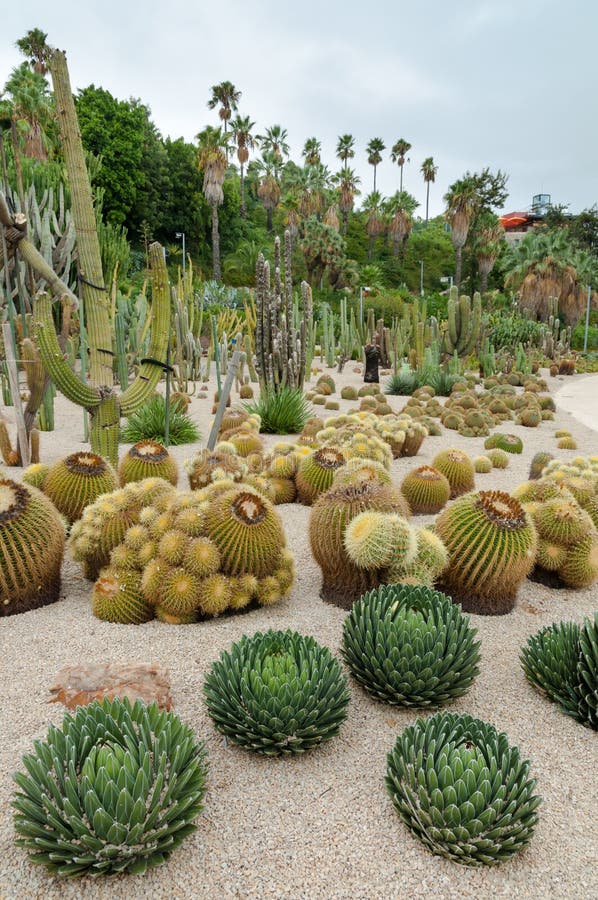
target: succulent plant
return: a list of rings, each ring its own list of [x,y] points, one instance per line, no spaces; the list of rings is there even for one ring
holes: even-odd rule
[[[232,444],[240,457],[245,458],[254,453],[262,452],[264,448],[263,441],[257,432],[243,426],[228,437],[228,441]]]
[[[533,457],[530,465],[529,480],[535,480],[540,478],[543,470],[548,463],[554,458],[552,454],[546,451],[538,451]]]
[[[241,481],[246,477],[248,469],[245,460],[235,454],[214,450],[203,449],[185,464],[191,489],[198,490],[207,486],[218,479],[231,479],[235,481]]]
[[[572,450],[576,450],[578,446],[576,441],[570,436],[565,436],[560,438],[557,442],[557,447],[560,449]]]
[[[258,632],[250,637],[244,636],[213,664],[205,679],[204,688],[208,711],[217,729],[242,747],[270,756],[304,752],[334,737],[345,719],[349,697],[346,680],[339,663],[326,647],[321,646],[312,638],[289,630],[285,632],[268,630],[265,634]]]
[[[65,532],[63,521],[50,500],[36,489],[5,478],[0,478],[0,617],[21,613],[55,602],[59,596],[61,581],[61,566],[64,552]]]
[[[509,464],[509,455],[502,449],[494,448],[496,449],[491,449],[486,452],[486,456],[490,459],[494,468],[503,469],[507,468]]]
[[[493,449],[497,448],[507,453],[518,454],[522,453],[523,449],[523,442],[517,435],[498,433],[494,433],[485,440],[484,445],[485,449]]]
[[[515,498],[501,491],[481,491],[463,496],[450,505],[437,517],[435,531],[448,549],[449,562],[442,576],[442,585],[448,594],[460,600],[466,611],[480,614],[499,615],[510,612],[515,604],[518,587],[534,566],[537,541],[536,531],[529,515]]]
[[[326,600],[343,608],[349,608],[354,600],[380,583],[381,574],[379,570],[367,570],[355,565],[348,556],[344,544],[345,533],[348,523],[363,511],[371,510],[397,514],[405,518],[411,514],[402,494],[391,485],[382,484],[376,481],[361,481],[332,487],[318,498],[312,508],[309,526],[309,535],[312,552],[322,571],[323,581],[321,596]]]
[[[363,481],[376,481],[382,484],[392,484],[392,479],[391,475],[382,463],[359,457],[354,457],[347,461],[346,465],[336,470],[334,474],[333,484],[336,488],[346,484],[354,484]]]
[[[490,473],[493,467],[492,462],[488,457],[484,455],[476,456],[473,460],[474,469],[476,473],[485,474]]]
[[[446,504],[450,498],[451,488],[449,481],[439,470],[431,466],[423,465],[413,470],[406,475],[401,484],[401,490],[414,514],[434,514],[439,512]]]
[[[240,399],[254,399],[254,390],[250,384],[243,384],[240,388],[239,393]]]
[[[509,745],[507,736],[481,720],[444,711],[425,719],[420,718],[400,734],[387,758],[386,788],[399,815],[412,833],[434,853],[468,866],[495,865],[509,858],[529,843],[538,820],[537,811],[541,798],[534,794],[536,780],[529,777],[530,762],[521,758],[518,748]]]
[[[274,492],[273,503],[277,505],[295,502],[297,495],[296,485],[292,478],[278,478],[271,475],[269,479],[272,485]]]
[[[340,449],[333,447],[323,447],[301,460],[295,478],[295,482],[299,501],[306,505],[312,505],[319,495],[332,485],[335,471],[346,463],[347,457]]]
[[[217,502],[211,503],[206,513],[206,533],[220,550],[222,571],[226,574],[235,576],[250,573],[259,578],[270,574],[276,565],[286,541],[281,520],[272,503],[255,490],[244,484],[221,495]]]
[[[598,731],[598,612],[593,621],[586,619],[581,627],[576,622],[563,622],[545,627],[529,638],[521,653],[521,663],[527,679],[552,701],[557,703],[565,713],[593,729]]]
[[[398,584],[389,584],[367,593],[354,604],[344,624],[342,654],[353,675],[367,691],[377,698],[396,705],[417,707],[438,706],[466,693],[478,673],[479,642],[475,640],[476,631],[450,598],[427,587]]]
[[[70,455],[51,466],[43,482],[43,491],[71,524],[80,518],[86,506],[92,503],[101,495],[112,491],[118,488],[118,478],[112,466],[103,458],[88,450]]]
[[[318,377],[316,384],[316,387],[319,388],[323,385],[329,386],[331,394],[336,391],[336,386],[334,380],[329,374],[323,374]]]
[[[417,550],[417,541],[415,532],[406,519],[395,514],[379,512],[374,510],[368,510],[359,514],[348,523],[345,533],[344,542],[346,552],[351,561],[358,567],[373,570],[394,566],[406,567],[414,560]]]
[[[174,486],[178,484],[178,465],[165,446],[148,438],[133,445],[121,460],[118,471],[121,486],[131,482],[138,482],[146,478],[153,477],[162,478]]]
[[[127,569],[114,568],[105,569],[95,583],[92,592],[92,612],[97,618],[111,623],[130,624],[139,624],[149,621],[154,618],[154,608],[144,600],[140,585],[141,575],[138,571]]]
[[[341,390],[340,394],[342,399],[347,400],[353,401],[357,400],[358,394],[356,388],[349,386],[344,386]]]
[[[516,419],[517,424],[527,427],[536,427],[542,422],[542,413],[539,407],[531,406],[521,408]]]
[[[23,472],[22,479],[25,484],[43,490],[43,483],[50,468],[49,465],[42,463],[33,463],[26,468]]]
[[[431,465],[445,476],[450,484],[451,492],[450,497],[454,498],[474,489],[475,485],[475,471],[471,459],[463,452],[453,447],[436,454]]]
[[[34,752],[22,757],[27,771],[14,775],[19,789],[13,802],[17,844],[27,849],[33,862],[45,865],[53,876],[103,875],[125,872],[138,874],[165,861],[195,827],[194,821],[202,809],[207,771],[205,749],[174,713],[137,701],[132,707],[127,698],[92,702],[65,716],[61,729],[51,725],[45,741],[36,742]]]

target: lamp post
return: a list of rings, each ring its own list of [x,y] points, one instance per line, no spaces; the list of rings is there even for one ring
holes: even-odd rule
[[[587,352],[588,338],[589,324],[590,318],[591,296],[591,292],[592,290],[590,285],[588,285],[587,301],[586,316],[585,324],[584,343],[583,352],[586,353]]]
[[[370,289],[369,286],[360,286],[360,324],[364,323],[363,322],[363,293],[369,293]]]
[[[186,264],[186,247],[185,232],[176,232],[175,235],[176,239],[178,240],[182,239],[182,255],[183,253],[182,267],[183,277],[185,276]]]

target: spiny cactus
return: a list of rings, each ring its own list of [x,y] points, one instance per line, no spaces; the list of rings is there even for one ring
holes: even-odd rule
[[[451,487],[447,478],[437,469],[431,466],[424,465],[413,470],[407,474],[401,483],[401,490],[414,514],[434,514],[439,512],[449,500],[451,492]]]
[[[139,624],[149,621],[154,618],[154,609],[144,600],[141,590],[140,583],[141,577],[139,572],[114,568],[104,570],[94,585],[92,592],[92,612],[97,618],[108,622],[124,624]]]
[[[527,679],[552,701],[557,703],[564,712],[583,724],[598,731],[598,612],[592,620],[586,619],[581,627],[576,622],[563,622],[546,627],[530,637],[521,654],[521,663]]]
[[[523,449],[523,443],[518,436],[511,434],[495,433],[486,439],[484,446],[485,449],[493,449],[497,448],[505,452],[516,454],[522,453]]]
[[[6,616],[28,611],[56,601],[59,597],[61,565],[64,551],[65,535],[63,522],[52,503],[36,489],[5,478],[0,478],[0,616]]]
[[[414,560],[417,549],[417,540],[414,530],[406,519],[398,515],[369,510],[359,514],[348,523],[345,533],[344,542],[346,552],[352,562],[358,567],[373,570],[377,570],[391,566],[407,566]]]
[[[446,477],[450,485],[452,499],[474,489],[475,485],[475,471],[471,459],[463,452],[453,447],[436,454],[431,465]]]
[[[488,724],[469,716],[441,712],[426,719],[419,719],[400,734],[387,758],[386,786],[396,810],[411,832],[433,852],[465,865],[493,865],[509,858],[529,843],[538,820],[536,810],[542,800],[534,794],[536,781],[529,777],[530,762],[522,760],[518,749],[509,745],[507,736]]]
[[[225,574],[238,575],[248,572],[260,577],[270,574],[286,542],[281,520],[271,503],[256,491],[241,487],[232,490],[221,496],[218,503],[211,504],[207,514],[207,533],[219,548],[222,558],[222,567]]]
[[[494,468],[504,469],[508,467],[509,463],[509,456],[504,450],[497,448],[486,451],[486,455],[490,460]]]
[[[328,489],[332,484],[335,473],[339,468],[345,465],[347,458],[341,450],[334,447],[323,447],[301,460],[295,478],[298,497],[301,503],[308,505],[312,505],[319,495]]]
[[[436,531],[449,552],[449,562],[442,576],[442,584],[448,593],[460,600],[466,611],[481,614],[498,615],[510,612],[515,604],[518,587],[534,566],[537,540],[536,531],[529,516],[519,502],[508,494],[498,491],[481,491],[467,494],[448,506],[436,520]]]
[[[41,463],[34,463],[27,467],[23,472],[22,479],[24,483],[37,488],[43,491],[43,483],[50,469],[49,465]]]
[[[14,775],[19,789],[13,802],[17,844],[29,851],[31,861],[45,865],[52,875],[73,876],[124,873],[139,874],[165,861],[195,827],[194,821],[201,811],[206,788],[206,756],[203,744],[197,742],[191,729],[172,712],[159,710],[157,703],[146,706],[139,700],[132,707],[128,700],[114,699],[79,707],[75,713],[65,715],[61,729],[51,725],[45,741],[35,743],[35,751],[22,757],[27,772]]]
[[[530,466],[529,478],[532,480],[539,479],[545,466],[554,458],[550,452],[546,451],[539,451],[533,456]]]
[[[185,464],[191,490],[198,490],[221,478],[229,478],[235,481],[241,481],[246,477],[248,469],[244,460],[236,454],[227,453],[223,451],[203,449]]]
[[[457,288],[452,288],[447,305],[448,326],[443,339],[443,351],[447,354],[452,356],[455,352],[460,356],[465,357],[472,353],[480,336],[482,303],[480,294],[476,292],[473,298],[473,304],[470,298],[464,295],[459,298]]]
[[[448,552],[440,538],[432,531],[426,528],[421,527],[414,529],[416,540],[416,552],[414,558],[407,564],[400,565],[398,560],[393,562],[386,573],[385,581],[389,584],[398,583],[424,586],[432,588],[446,566],[448,562]]]
[[[291,631],[271,631],[244,636],[215,662],[205,679],[204,688],[208,711],[217,729],[235,743],[245,748],[269,756],[302,753],[334,737],[345,719],[349,696],[345,677],[338,662],[327,649],[310,637]]]
[[[476,473],[484,474],[488,474],[493,468],[491,459],[487,456],[481,455],[474,457],[473,461],[474,469]]]
[[[101,495],[112,491],[118,488],[118,478],[111,465],[98,455],[87,451],[72,454],[52,465],[43,482],[43,491],[71,524],[80,518],[86,506],[92,503]]]
[[[383,586],[366,594],[355,603],[344,624],[342,655],[354,676],[366,690],[376,698],[395,705],[419,707],[438,706],[466,693],[478,673],[480,642],[475,640],[476,631],[450,598],[426,587],[392,584]]]
[[[137,482],[150,477],[162,478],[176,487],[178,480],[178,465],[166,448],[162,444],[150,439],[145,439],[134,444],[121,460],[118,471],[120,482],[122,486],[130,482]]]

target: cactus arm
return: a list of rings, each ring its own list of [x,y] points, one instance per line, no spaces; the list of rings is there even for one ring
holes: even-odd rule
[[[148,353],[148,358],[160,361],[165,360],[169,337],[170,323],[170,295],[167,270],[162,248],[158,242],[153,242],[150,248],[153,290],[151,335]],[[127,416],[145,402],[155,389],[162,375],[162,368],[151,362],[141,364],[139,372],[133,383],[124,391],[119,400],[121,414]]]
[[[92,409],[100,403],[101,399],[98,391],[82,382],[70,368],[67,363],[59,345],[52,317],[50,296],[46,293],[39,293],[35,301],[34,312],[36,320],[36,331],[41,357],[46,370],[60,391],[71,401],[88,409]]]

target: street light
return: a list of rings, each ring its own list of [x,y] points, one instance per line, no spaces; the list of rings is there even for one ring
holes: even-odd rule
[[[367,286],[360,286],[360,324],[363,323],[363,293],[369,293],[371,287]]]
[[[185,232],[176,232],[175,235],[176,239],[178,240],[182,239],[182,252],[183,256],[182,267],[183,277],[185,276],[186,260],[186,255]]]

